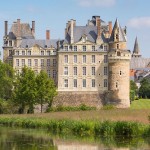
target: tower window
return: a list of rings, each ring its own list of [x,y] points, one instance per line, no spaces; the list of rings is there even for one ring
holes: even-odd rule
[[[117,55],[117,56],[121,56],[121,54],[118,50]]]
[[[120,75],[122,75],[122,71],[120,71]]]
[[[118,82],[116,82],[116,89],[118,89]]]
[[[119,44],[117,44],[117,49],[119,49]]]
[[[116,39],[119,39],[119,37],[117,33],[116,35]]]

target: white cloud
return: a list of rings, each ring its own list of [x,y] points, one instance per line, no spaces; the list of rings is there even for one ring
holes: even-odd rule
[[[137,18],[132,18],[130,21],[129,19],[128,26],[136,29],[150,28],[150,17],[139,17]]]
[[[113,6],[116,2],[116,0],[77,0],[80,6],[85,7],[108,7]]]

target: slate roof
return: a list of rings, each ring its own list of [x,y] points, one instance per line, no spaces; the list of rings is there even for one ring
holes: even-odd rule
[[[23,39],[20,46],[22,48],[26,48],[27,44],[29,48],[32,47],[37,44],[38,45],[43,48],[45,48],[45,46],[50,47],[51,47],[51,45],[55,48],[57,48],[57,41],[59,40],[52,40],[54,39],[50,40],[42,40],[28,39]]]
[[[134,47],[133,54],[140,54],[140,51],[138,41],[136,36]]]
[[[116,19],[112,32],[111,36],[109,40],[111,42],[115,41],[114,40],[114,34],[116,33],[114,33],[117,28],[119,31],[119,41],[122,42],[126,42],[126,38],[125,37],[122,29],[119,23],[118,19]]]
[[[21,37],[24,39],[29,39],[27,38],[32,39],[34,38],[34,37],[31,30],[30,25],[27,23],[21,23],[20,26],[21,33]],[[16,22],[14,23],[13,24],[10,30],[9,36],[13,39],[17,37],[18,30],[18,26]]]
[[[95,43],[97,39],[97,26],[75,26],[73,32],[74,41],[75,43],[79,41],[80,41],[81,37],[85,35],[87,36],[87,40],[91,41],[91,42]],[[65,38],[65,40],[64,42],[69,43],[70,41],[70,37],[71,39],[70,34],[71,34],[70,31],[70,29]],[[103,33],[101,37],[104,43],[108,42],[108,41],[103,35]]]
[[[149,63],[150,63],[150,58],[145,58],[139,57],[135,58],[137,57],[133,57],[131,58],[130,67],[132,69],[143,68],[147,68]]]

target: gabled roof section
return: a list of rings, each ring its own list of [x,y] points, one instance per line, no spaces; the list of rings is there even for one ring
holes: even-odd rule
[[[34,39],[34,34],[33,36],[32,31],[29,24],[27,23],[21,23],[20,26],[20,30],[21,38],[26,39]],[[17,37],[18,29],[18,25],[15,21],[15,24],[14,22],[11,28],[10,33],[13,33],[14,36]]]
[[[133,54],[140,54],[140,51],[138,41],[136,36],[134,47]]]
[[[52,45],[52,47],[57,48],[57,41],[59,40],[42,40],[28,39],[23,39],[20,46],[21,48],[25,48],[30,47],[28,48],[35,46],[33,45],[38,45],[43,48],[47,48],[45,47],[50,48]]]
[[[118,31],[119,41],[120,42],[126,42],[126,38],[125,37],[124,32],[121,27],[119,23],[118,19],[116,19],[112,32],[111,36],[109,41],[112,42],[114,42],[115,33],[116,29]]]

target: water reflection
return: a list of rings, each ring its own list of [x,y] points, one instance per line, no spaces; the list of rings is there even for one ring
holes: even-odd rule
[[[113,139],[115,138],[106,138],[98,137],[100,138],[88,137],[81,138],[73,137],[67,137],[64,135],[58,136],[52,136],[49,132],[42,130],[30,130],[22,129],[6,128],[0,127],[0,150],[145,150],[150,150],[150,140],[149,138],[145,139],[139,138],[123,139],[119,138]]]

